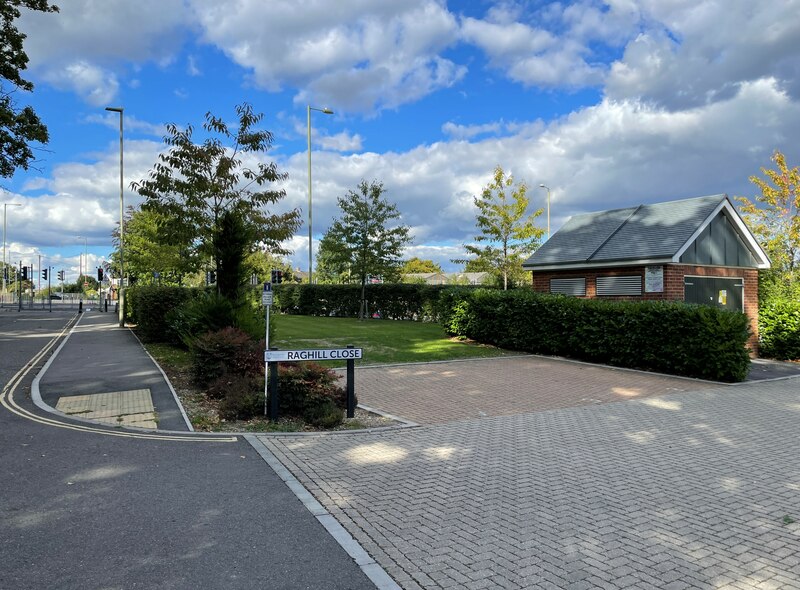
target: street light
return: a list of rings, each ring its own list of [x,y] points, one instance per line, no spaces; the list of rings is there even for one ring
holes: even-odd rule
[[[85,247],[84,252],[84,261],[81,265],[79,257],[79,282],[81,279],[81,275],[83,275],[84,284],[87,283],[83,266],[84,264],[88,270],[88,241],[87,237],[83,236],[77,236],[77,239],[83,239]],[[82,291],[85,292],[85,289],[82,288]]]
[[[125,282],[124,265],[124,218],[123,175],[123,113],[124,109],[121,107],[106,107],[105,111],[116,112],[119,114],[119,143],[120,147],[119,151],[120,163],[119,169],[120,177],[120,190],[119,194],[120,206],[119,218],[120,260],[120,286],[118,292],[121,296],[122,288]],[[119,326],[124,327],[124,312],[121,298],[117,295],[120,302],[119,309]]]
[[[3,226],[3,282],[2,280],[3,288],[3,293],[5,293],[7,285],[6,282],[7,267],[6,266],[6,224],[7,206],[22,206],[22,204],[16,203],[4,203]]]
[[[307,105],[307,129],[308,151],[308,247],[309,251],[308,255],[309,259],[308,271],[309,279],[309,284],[312,284],[312,265],[313,261],[312,246],[312,189],[311,166],[311,110],[333,115],[333,111],[327,108],[317,108]]]
[[[550,208],[551,192],[549,187],[544,184],[540,184],[539,187],[546,189],[547,193],[547,238],[549,241],[550,235]]]

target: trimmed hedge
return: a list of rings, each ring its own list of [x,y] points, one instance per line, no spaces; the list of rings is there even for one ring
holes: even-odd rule
[[[177,343],[180,339],[169,326],[167,320],[167,314],[171,311],[180,307],[187,302],[199,296],[204,290],[175,286],[136,286],[125,290],[127,318],[137,325],[137,333],[143,340],[151,342],[166,342]]]
[[[381,319],[437,321],[441,313],[440,298],[442,293],[455,289],[469,291],[478,287],[454,287],[443,285],[397,284],[370,284],[366,288],[366,296],[370,315],[377,314]],[[338,285],[279,284],[274,286],[274,308],[283,313],[298,315],[341,317],[358,317],[360,305],[361,289],[360,284]]]
[[[776,300],[762,305],[759,311],[759,324],[760,352],[761,356],[784,360],[800,360],[800,301],[784,300]]]
[[[442,294],[440,305],[445,309],[440,318],[448,333],[505,348],[539,354],[558,355],[594,362],[728,382],[742,381],[746,378],[750,361],[746,344],[749,334],[747,316],[711,307],[673,302],[639,302],[605,301],[536,293],[526,289],[503,291],[479,289],[472,291],[449,291]]]

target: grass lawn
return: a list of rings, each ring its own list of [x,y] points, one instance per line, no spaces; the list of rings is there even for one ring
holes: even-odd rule
[[[515,353],[494,347],[450,338],[439,324],[407,321],[371,320],[360,321],[356,319],[284,315],[275,314],[274,318],[275,332],[271,346],[286,349],[343,348],[350,344],[363,349],[363,357],[356,365],[367,365],[454,360],[472,358],[507,356]],[[327,366],[344,366],[344,363],[326,362]]]

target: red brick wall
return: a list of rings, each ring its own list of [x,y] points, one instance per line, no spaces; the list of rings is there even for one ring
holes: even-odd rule
[[[612,300],[671,300],[684,301],[684,275],[727,277],[744,277],[744,312],[749,318],[752,333],[747,345],[757,354],[758,348],[758,271],[754,269],[670,264],[664,266],[664,293],[644,293],[644,282],[641,296],[604,296],[603,299]],[[595,284],[597,275],[639,275],[644,277],[644,265],[619,268],[594,268],[590,270],[533,271],[532,285],[535,292],[549,292],[550,278],[575,278],[584,277],[586,281],[586,298],[596,298]]]

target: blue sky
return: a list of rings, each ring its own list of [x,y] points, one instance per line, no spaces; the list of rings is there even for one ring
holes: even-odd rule
[[[125,108],[125,205],[141,202],[128,185],[146,176],[158,157],[165,123],[199,126],[206,111],[232,120],[235,105],[247,101],[265,115],[263,126],[275,134],[275,148],[266,156],[289,174],[283,207],[306,210],[306,105],[332,108],[336,115],[313,114],[314,245],[337,213],[335,200],[364,179],[382,181],[415,236],[407,255],[433,259],[450,271],[475,233],[473,200],[498,164],[529,185],[533,209],[545,206],[544,182],[552,189],[552,231],[575,213],[710,194],[754,195],[748,177],[769,164],[772,151],[779,148],[797,165],[800,113],[800,0],[628,0],[567,2],[403,0],[280,1],[276,0],[104,0],[63,0],[60,14],[27,14],[21,21],[31,62],[26,76],[37,85],[33,94],[19,96],[17,101],[33,105],[50,129],[51,142],[39,155],[38,166],[1,182],[4,201],[24,204],[8,210],[8,260],[62,267],[74,279],[86,235],[91,268],[112,250],[110,233],[118,219],[118,117],[104,106]],[[307,226],[288,243],[294,266],[307,269]]]

